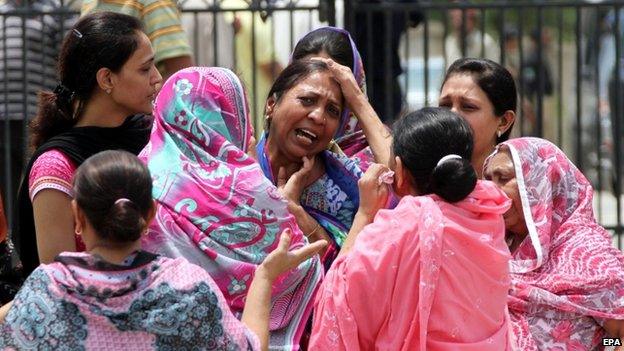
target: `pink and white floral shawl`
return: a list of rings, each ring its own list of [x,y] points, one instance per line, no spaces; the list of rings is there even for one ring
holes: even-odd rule
[[[587,179],[555,145],[543,139],[526,137],[510,140],[499,145],[494,154],[504,145],[509,148],[513,160],[526,223],[529,233],[513,255],[510,267],[512,282],[509,298],[509,307],[518,350],[592,350],[600,345],[605,332],[601,325],[606,319],[624,319],[624,255],[612,246],[612,239],[608,232],[596,222],[592,208],[593,189]]]
[[[167,80],[156,99],[154,125],[150,141],[140,156],[146,161],[154,180],[154,197],[158,205],[156,217],[143,244],[145,249],[171,257],[183,257],[207,270],[222,291],[231,309],[236,313],[242,312],[247,292],[258,264],[277,246],[280,234],[289,227],[293,232],[291,249],[299,248],[307,243],[293,216],[287,210],[287,204],[275,187],[264,175],[258,163],[246,154],[252,133],[250,118],[243,88],[237,76],[227,69],[195,67],[179,71]],[[319,260],[316,256],[284,275],[274,284],[270,325],[271,334],[270,345],[273,349],[299,349],[299,339],[312,308],[312,300],[322,274]]]

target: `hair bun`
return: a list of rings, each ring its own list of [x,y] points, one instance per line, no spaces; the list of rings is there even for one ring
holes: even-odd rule
[[[126,198],[120,198],[115,201],[111,207],[105,228],[101,233],[101,236],[109,238],[119,242],[127,242],[139,239],[142,231],[146,225],[145,219],[143,217],[140,210],[135,202]]]
[[[448,202],[452,203],[462,200],[470,194],[475,188],[477,180],[477,175],[469,160],[462,158],[448,158],[434,167],[431,175],[430,186],[430,191],[441,197]]]

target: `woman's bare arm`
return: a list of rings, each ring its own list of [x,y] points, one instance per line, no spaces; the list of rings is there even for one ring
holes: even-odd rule
[[[298,249],[292,251],[288,251],[291,243],[291,232],[287,228],[280,236],[280,240],[277,248],[267,256],[261,265],[256,269],[254,277],[248,292],[241,320],[247,327],[259,337],[262,350],[268,350],[269,332],[269,320],[271,305],[271,290],[273,282],[283,273],[298,266],[302,262],[317,254],[328,242],[322,241],[318,241]]]
[[[44,189],[37,193],[33,201],[33,210],[36,233],[38,254],[41,263],[51,263],[59,253],[66,251],[76,251],[74,232],[74,221],[71,206],[71,198],[66,194],[60,191],[52,189]]]

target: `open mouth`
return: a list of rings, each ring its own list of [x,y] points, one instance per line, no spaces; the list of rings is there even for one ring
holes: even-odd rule
[[[294,130],[298,139],[309,145],[313,143],[318,140],[318,139],[317,135],[310,131],[306,129],[301,129],[299,128]]]

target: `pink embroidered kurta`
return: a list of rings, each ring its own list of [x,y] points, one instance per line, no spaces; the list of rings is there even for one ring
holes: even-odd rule
[[[587,180],[558,147],[545,140],[536,138],[519,138],[510,140],[499,145],[496,152],[504,145],[510,150],[514,164],[525,219],[529,233],[513,255],[510,267],[512,283],[509,298],[509,308],[518,350],[593,350],[600,347],[602,338],[607,335],[601,325],[607,319],[624,319],[624,255],[612,246],[611,235],[596,222],[592,208],[593,189]]]
[[[510,345],[506,300],[509,284],[508,264],[510,256],[504,240],[504,224],[502,215],[509,207],[510,201],[494,184],[486,181],[479,181],[475,189],[466,199],[451,205],[435,195],[402,198],[395,210],[380,210],[372,224],[366,226],[359,235],[351,252],[338,258],[328,272],[317,298],[310,349],[319,350],[508,350]]]

